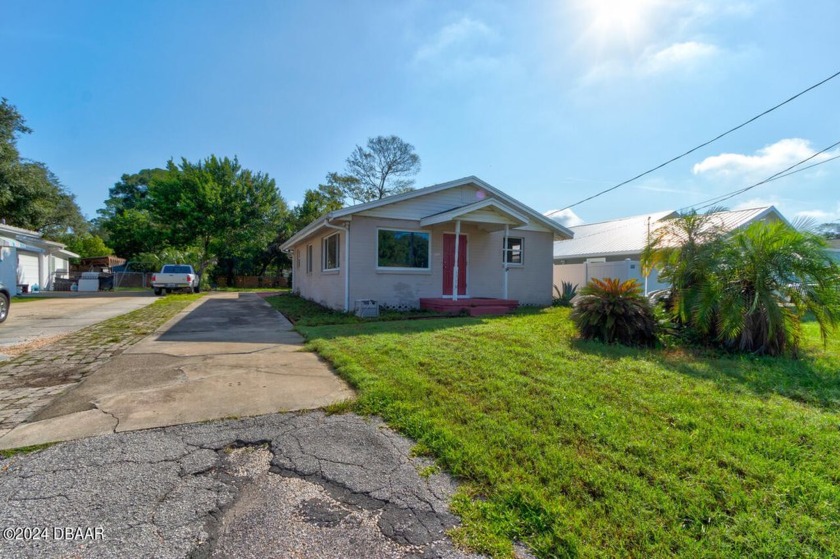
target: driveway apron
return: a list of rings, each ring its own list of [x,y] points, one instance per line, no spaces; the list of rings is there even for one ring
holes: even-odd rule
[[[221,419],[317,408],[354,397],[352,389],[332,372],[328,365],[311,352],[303,351],[303,338],[292,330],[292,325],[257,295],[246,293],[223,293],[209,295],[183,311],[153,334],[101,366],[74,388],[63,394],[25,423],[0,437],[0,448],[9,448],[111,433]]]

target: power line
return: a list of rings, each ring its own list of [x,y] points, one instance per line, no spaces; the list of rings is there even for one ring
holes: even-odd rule
[[[836,156],[800,169],[792,170],[804,163],[840,145],[840,140],[789,167],[778,172],[763,180],[746,187],[709,199],[699,202],[692,206],[695,210],[701,210],[718,204],[766,183],[797,173],[838,158],[840,155]],[[679,211],[681,211],[689,208],[684,208]]]
[[[661,164],[622,182],[588,197],[575,203],[560,209],[559,211],[572,208],[593,199],[601,196],[662,168],[706,146],[745,126],[792,101],[814,89],[839,76],[840,76],[840,70],[832,75],[800,92],[780,103],[768,109],[744,122],[709,140]]]

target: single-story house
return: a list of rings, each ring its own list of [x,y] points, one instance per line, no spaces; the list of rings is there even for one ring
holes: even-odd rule
[[[281,246],[292,258],[293,290],[301,296],[334,309],[353,311],[360,302],[373,299],[380,306],[397,309],[428,308],[444,310],[433,305],[459,304],[465,308],[480,306],[482,301],[498,301],[493,306],[509,304],[548,305],[552,300],[552,253],[554,240],[572,238],[568,229],[476,177],[471,176],[331,212],[310,223]]]
[[[55,278],[69,273],[69,259],[80,256],[65,249],[65,245],[44,239],[40,233],[4,224],[0,225],[0,280],[13,295],[21,292],[51,289]]]
[[[659,281],[657,270],[652,270],[648,278],[644,277],[640,261],[642,252],[652,234],[668,220],[679,216],[678,212],[669,210],[596,223],[570,227],[574,234],[573,239],[557,241],[554,245],[554,284],[560,286],[563,281],[582,286],[594,278],[602,279],[607,277],[618,278],[622,280],[635,279],[649,292],[668,287],[667,283]],[[747,226],[758,221],[788,221],[772,206],[749,209],[717,212],[712,215],[712,223],[730,232]]]

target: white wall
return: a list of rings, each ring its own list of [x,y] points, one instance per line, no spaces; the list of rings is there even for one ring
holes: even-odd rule
[[[562,289],[562,281],[570,282],[580,288],[586,285],[591,279],[618,278],[623,281],[634,278],[643,288],[645,283],[640,262],[636,260],[629,260],[625,259],[611,262],[596,262],[568,264],[555,264],[553,272],[554,285]],[[668,288],[669,284],[659,282],[657,270],[653,270],[648,278],[648,292]]]

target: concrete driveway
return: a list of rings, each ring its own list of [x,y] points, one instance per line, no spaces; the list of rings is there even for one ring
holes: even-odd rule
[[[109,361],[28,420],[0,438],[0,448],[10,448],[98,435],[211,420],[317,408],[354,397],[353,391],[341,380],[314,353],[303,351],[303,338],[293,331],[290,323],[257,295],[245,293],[210,294],[187,308],[152,335]]]
[[[19,302],[13,299],[8,319],[0,327],[0,360],[40,341],[52,340],[80,329],[151,304],[155,299],[150,291],[145,292],[127,292],[82,294],[76,293],[41,293],[46,299]]]

